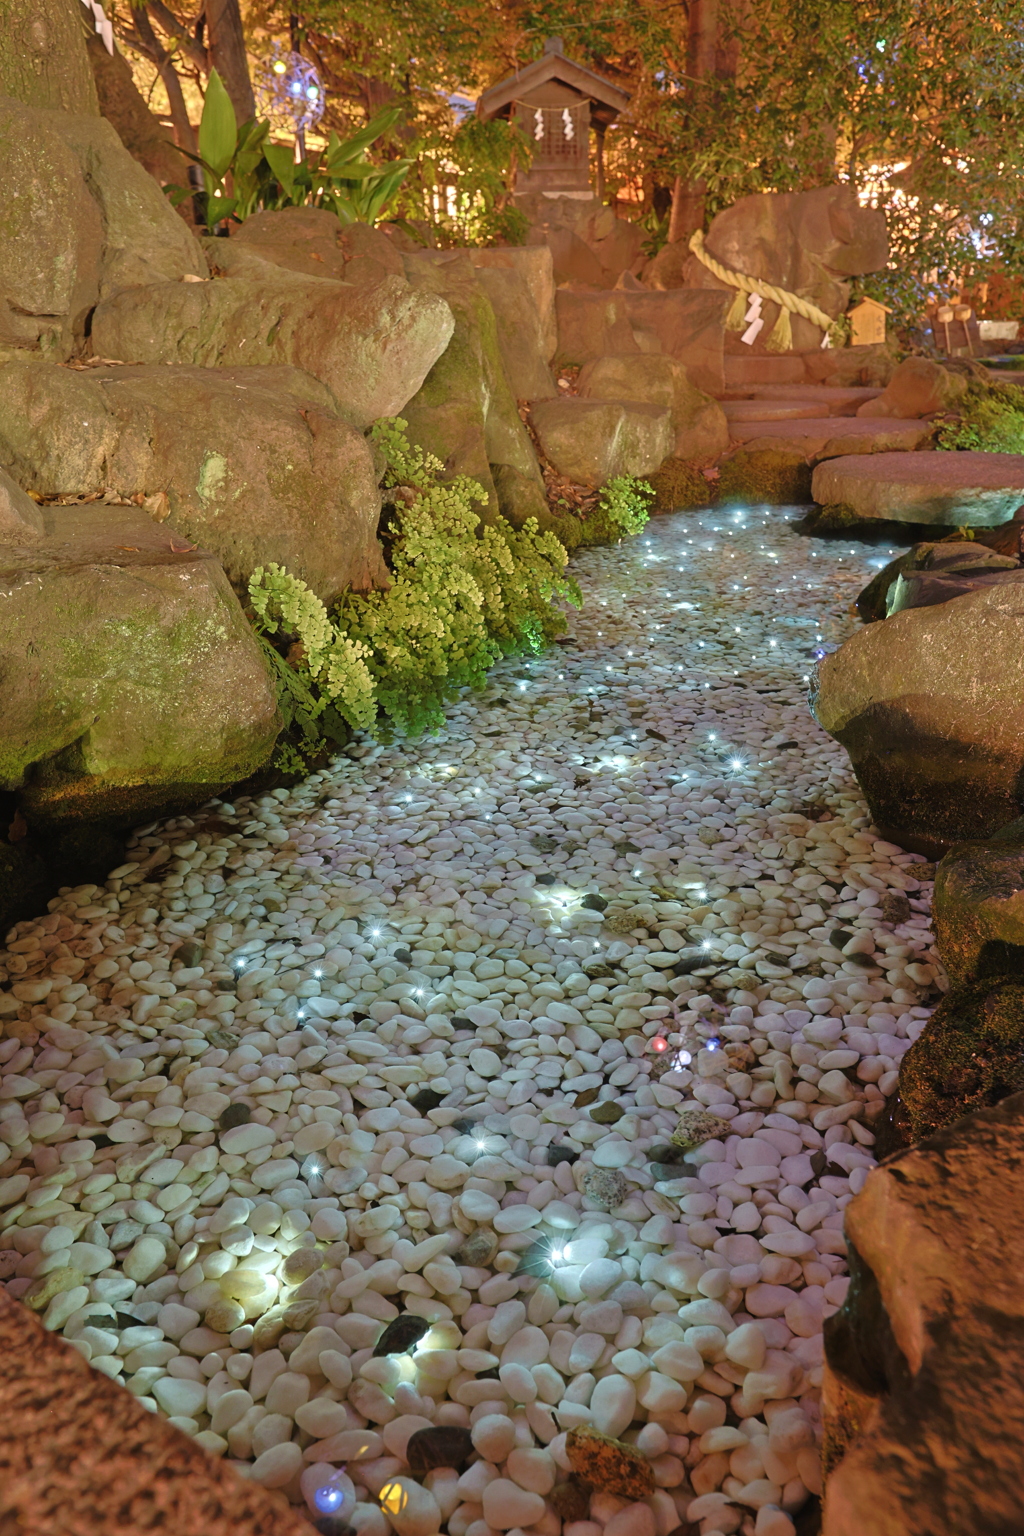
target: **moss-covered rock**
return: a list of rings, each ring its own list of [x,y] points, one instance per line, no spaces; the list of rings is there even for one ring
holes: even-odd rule
[[[6,622],[0,631],[0,674],[4,679],[4,708],[0,716],[0,790],[18,793],[20,807],[32,831],[53,838],[81,825],[121,826],[172,806],[195,805],[255,771],[270,756],[280,725],[274,684],[261,651],[219,563],[133,509],[78,507],[46,512],[47,538],[29,549],[0,551],[0,590]],[[67,857],[89,854],[68,846]]]
[[[656,471],[646,477],[655,492],[652,510],[657,513],[666,513],[678,510],[687,510],[710,506],[712,498],[712,486],[696,465],[681,458],[669,457]]]
[[[778,449],[740,450],[722,462],[715,500],[720,505],[801,505],[811,501],[811,469],[803,455]]]
[[[1024,980],[1024,895],[1021,873],[1024,856],[1024,818],[1011,823],[985,843],[964,843],[949,850],[937,867],[933,903],[933,914],[937,943],[945,968],[955,984],[973,981],[994,975],[1015,975]]]
[[[909,1049],[901,1062],[899,1092],[906,1137],[914,1143],[968,1114],[1000,1102],[1010,1094],[1024,1089],[1024,980],[1020,977],[996,977],[957,987],[946,996],[929,1019],[919,1039]]]
[[[420,297],[443,299],[454,318],[454,330],[443,353],[437,358],[416,394],[402,410],[410,441],[432,453],[443,463],[446,475],[469,475],[488,491],[488,504],[480,511],[484,522],[494,522],[502,516],[517,524],[539,514],[544,498],[543,482],[530,438],[520,418],[501,355],[494,311],[467,253],[424,251],[403,256],[408,280]]]

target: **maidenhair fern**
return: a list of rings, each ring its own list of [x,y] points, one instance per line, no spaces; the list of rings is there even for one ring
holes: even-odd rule
[[[531,519],[521,529],[481,527],[475,507],[488,499],[480,484],[465,477],[439,484],[440,461],[408,444],[403,420],[378,421],[370,436],[387,463],[384,485],[404,487],[393,512],[391,555],[393,582],[388,591],[346,595],[332,615],[304,583],[274,564],[254,572],[249,589],[256,627],[277,674],[283,714],[302,752],[313,755],[329,740],[343,740],[348,726],[373,730],[395,727],[411,735],[441,727],[444,707],[462,687],[483,687],[489,668],[504,655],[538,651],[567,625],[554,599],[582,604],[578,585],[564,574],[568,556],[560,542]],[[286,655],[277,647],[288,641]]]

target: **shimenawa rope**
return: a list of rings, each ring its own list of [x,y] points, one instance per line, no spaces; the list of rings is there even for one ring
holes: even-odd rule
[[[792,346],[790,311],[804,317],[824,331],[823,348],[830,345],[830,331],[836,320],[817,306],[793,293],[757,278],[731,270],[723,265],[705,249],[703,233],[699,229],[690,237],[689,248],[699,261],[722,282],[739,290],[726,316],[725,324],[729,330],[740,331],[744,328],[746,307],[745,295],[754,293],[781,306],[779,316],[765,344],[769,352],[787,352]]]

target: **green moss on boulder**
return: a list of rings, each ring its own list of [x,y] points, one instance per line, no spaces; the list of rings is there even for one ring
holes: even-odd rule
[[[908,1050],[901,1063],[899,1091],[906,1133],[914,1143],[968,1114],[992,1105],[1024,1088],[1024,978],[996,977],[959,987],[948,994],[929,1019],[919,1039]]]
[[[710,506],[712,498],[712,486],[696,465],[681,458],[669,457],[657,470],[646,477],[656,494],[652,510],[656,513],[666,513],[678,510],[687,510]]]
[[[715,501],[724,506],[738,504],[791,505],[807,504],[811,501],[811,468],[801,454],[778,449],[740,450],[722,462]]]

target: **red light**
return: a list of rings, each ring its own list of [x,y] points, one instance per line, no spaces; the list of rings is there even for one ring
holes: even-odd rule
[[[668,1047],[668,1042],[662,1037],[656,1037],[652,1042],[652,1049],[659,1052],[665,1051]]]

